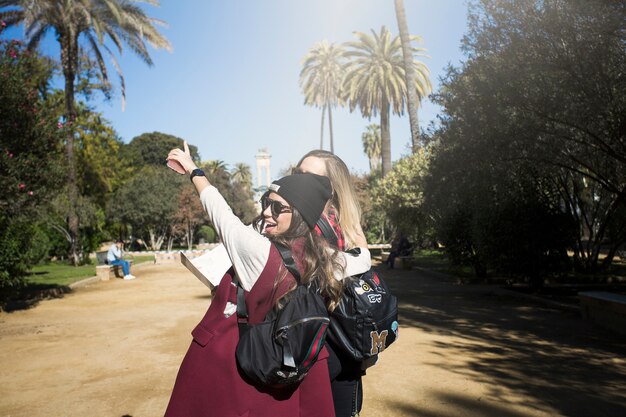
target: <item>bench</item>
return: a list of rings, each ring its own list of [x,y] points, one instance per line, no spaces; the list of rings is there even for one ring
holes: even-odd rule
[[[413,266],[413,258],[411,254],[406,256],[396,256],[394,263],[394,268],[400,268],[406,270],[411,270]],[[389,256],[390,252],[383,251],[381,254],[381,263],[385,263]]]
[[[100,278],[100,280],[106,281],[112,278],[123,278],[123,273],[121,265],[116,266],[107,264],[107,251],[96,252],[96,276]],[[128,260],[132,264],[132,260]]]
[[[590,320],[598,325],[626,336],[626,295],[606,292],[594,291],[588,292],[580,292],[579,294],[581,313],[582,317]]]
[[[385,250],[389,250],[392,246],[389,244],[368,244],[368,250],[369,250],[372,257],[377,257],[381,255]]]

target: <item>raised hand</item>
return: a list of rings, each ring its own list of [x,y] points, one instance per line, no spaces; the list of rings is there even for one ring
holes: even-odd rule
[[[167,166],[176,172],[180,174],[190,174],[193,170],[197,168],[191,157],[189,147],[186,141],[184,141],[183,146],[184,150],[177,148],[172,149],[169,153],[167,157]]]

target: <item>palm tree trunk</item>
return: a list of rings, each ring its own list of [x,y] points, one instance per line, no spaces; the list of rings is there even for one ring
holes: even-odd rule
[[[391,146],[390,142],[389,121],[389,113],[390,105],[386,99],[384,99],[380,110],[381,118],[381,143],[382,165],[382,173],[383,179],[391,169]]]
[[[419,127],[417,111],[418,101],[417,92],[415,88],[415,73],[413,65],[413,55],[411,49],[410,38],[403,0],[395,0],[395,10],[398,23],[403,54],[403,64],[405,71],[405,79],[407,90],[407,101],[412,141],[412,152],[414,153],[418,150],[419,144]]]
[[[74,95],[74,83],[78,58],[78,50],[77,39],[73,33],[62,34],[60,38],[62,63],[65,86],[65,128],[67,133],[65,145],[66,149],[68,184],[68,200],[69,204],[68,221],[68,229],[70,237],[70,247],[69,260],[75,266],[79,264],[79,221],[77,213],[78,192],[74,151],[75,112]]]
[[[334,153],[334,142],[333,135],[332,116],[331,107],[332,107],[329,103],[328,105],[329,124],[330,138],[330,151],[333,155]]]
[[[320,135],[320,148],[318,149],[322,150],[323,148],[323,133],[324,121],[326,109],[326,104],[325,102],[322,112],[321,124]]]

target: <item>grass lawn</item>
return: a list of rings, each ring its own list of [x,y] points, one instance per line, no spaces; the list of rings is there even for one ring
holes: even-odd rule
[[[571,271],[565,274],[558,276],[546,276],[546,284],[586,284],[590,285],[595,284],[626,284],[626,262],[623,260],[614,260],[607,271],[600,272],[593,274],[587,274],[580,272]],[[475,275],[473,268],[466,266],[456,266],[451,264],[442,251],[421,249],[415,251],[413,255],[413,265],[419,267],[452,275],[461,278],[464,282],[481,281]],[[487,281],[492,283],[497,282],[503,283],[507,277],[499,277],[490,270],[490,274]]]
[[[30,274],[26,279],[27,285],[58,286],[65,286],[85,278],[91,277],[96,275],[96,269],[95,265],[86,265],[75,267],[63,262],[53,262],[47,264],[34,266]]]
[[[86,265],[74,267],[64,262],[52,262],[47,264],[34,266],[30,274],[26,279],[26,283],[29,285],[46,287],[67,286],[75,282],[85,278],[96,276],[96,265]],[[142,255],[133,257],[133,266],[141,263],[154,261],[154,255]]]
[[[462,278],[470,278],[474,276],[474,272],[472,268],[467,266],[455,266],[451,264],[442,251],[438,250],[419,249],[413,252],[413,265],[419,267],[452,275]]]
[[[7,289],[0,291],[0,311],[10,311],[21,309],[29,308],[36,304],[41,299],[62,297],[62,295],[71,291],[69,285],[83,279],[96,276],[96,264],[74,267],[65,262],[51,262],[46,264],[34,266],[28,276],[26,276],[24,282],[26,285]],[[141,255],[132,257],[134,265],[147,262],[154,262],[154,255]]]

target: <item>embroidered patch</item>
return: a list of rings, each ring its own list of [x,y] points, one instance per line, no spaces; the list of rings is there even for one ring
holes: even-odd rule
[[[370,303],[381,303],[382,299],[382,295],[380,294],[368,294],[368,296],[367,296]]]
[[[270,184],[269,189],[269,190],[274,192],[278,192],[278,191],[280,187],[280,185],[274,184]]]
[[[394,321],[391,326],[391,328],[394,333],[396,337],[397,339],[398,337],[398,335],[399,325],[397,321]]]
[[[386,339],[388,334],[388,330],[384,330],[380,333],[373,331],[370,334],[372,344],[371,345],[371,349],[370,353],[373,355],[378,354],[384,350],[386,346]]]
[[[377,274],[374,273],[373,275],[373,279],[374,283],[378,286],[380,286],[380,281],[377,275]]]
[[[371,288],[365,281],[361,280],[359,280],[355,287],[355,292],[359,295],[361,295],[371,290]]]

